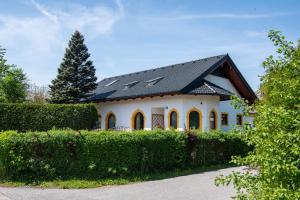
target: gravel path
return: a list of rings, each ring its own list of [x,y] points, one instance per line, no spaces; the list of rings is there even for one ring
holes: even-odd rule
[[[226,175],[232,171],[239,171],[243,170],[243,167],[233,167],[235,168],[230,168],[207,172],[196,174],[161,180],[138,183],[118,186],[108,186],[100,188],[88,189],[43,189],[24,187],[19,187],[15,188],[11,187],[0,187],[0,200],[222,200],[231,199],[230,197],[234,195],[234,191],[232,187],[216,187],[214,184],[214,179],[217,175],[222,174]]]

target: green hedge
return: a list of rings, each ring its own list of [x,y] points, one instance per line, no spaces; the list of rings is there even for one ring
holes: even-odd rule
[[[227,163],[232,155],[244,155],[249,149],[246,144],[241,141],[239,136],[230,134],[216,134],[212,135],[203,133],[193,137],[186,134],[172,131],[140,131],[132,132],[84,131],[78,132],[70,130],[52,130],[54,131],[36,133],[32,132],[24,133],[18,133],[14,131],[3,132],[0,136],[0,169],[5,177],[12,180],[27,180],[32,181],[74,178],[95,178],[143,175],[148,173],[164,171],[179,168]]]
[[[84,129],[91,129],[95,123],[97,119],[97,112],[95,108],[92,104],[75,104],[71,105],[51,104],[6,104],[0,103],[0,130],[34,131],[44,131],[49,130],[53,128],[70,128],[75,130]]]

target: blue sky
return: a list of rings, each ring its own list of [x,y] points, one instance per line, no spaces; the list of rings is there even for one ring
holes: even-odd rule
[[[191,0],[187,1],[177,0],[96,0],[14,0],[10,1],[0,0],[0,45],[7,49],[6,57],[9,62],[23,68],[31,82],[40,85],[48,85],[55,76],[71,34],[77,29],[83,33],[93,61],[97,71],[98,80],[106,77],[202,58],[227,53],[231,56],[252,88],[256,90],[259,84],[259,79],[258,75],[263,73],[261,63],[267,56],[274,53],[274,47],[267,37],[267,32],[271,29],[281,30],[289,40],[296,42],[300,37],[300,0],[287,0],[283,1],[269,0],[262,1],[256,0],[248,1],[238,0]]]

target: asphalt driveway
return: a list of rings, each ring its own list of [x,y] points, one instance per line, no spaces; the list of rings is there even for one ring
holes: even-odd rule
[[[24,187],[19,187],[15,188],[11,187],[0,187],[0,200],[222,200],[231,199],[230,197],[234,195],[233,187],[216,187],[214,184],[214,178],[220,174],[227,174],[234,170],[235,171],[240,171],[244,169],[244,167],[233,167],[235,168],[230,168],[196,174],[161,180],[153,181],[117,186],[108,186],[100,188],[88,189],[43,189]]]

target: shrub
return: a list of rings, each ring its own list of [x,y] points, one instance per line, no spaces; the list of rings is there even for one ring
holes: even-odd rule
[[[245,142],[241,141],[241,136],[237,134],[231,133],[217,132],[213,132],[208,134],[198,133],[196,135],[196,140],[193,141],[194,145],[191,151],[191,165],[199,166],[200,165],[213,165],[226,163],[231,160],[231,157],[235,155],[244,156],[250,151],[250,148]]]
[[[195,159],[191,162],[189,149],[190,143],[186,134],[173,131],[137,131],[133,132],[93,131],[54,130],[47,132],[38,132],[18,133],[14,131],[3,132],[0,136],[0,161],[4,174],[8,179],[17,180],[25,180],[32,181],[74,178],[89,178],[93,179],[108,177],[136,176],[154,172],[159,172],[179,168],[189,167],[197,165],[200,166],[229,162],[231,155],[237,155],[244,154],[240,150],[245,148],[238,148],[230,147],[230,145],[237,145],[238,147],[246,145],[239,140],[237,136],[220,136],[224,137],[221,142],[217,139],[219,136],[201,136],[198,133],[195,147],[198,153]],[[221,144],[222,148],[216,147]],[[204,152],[202,148],[206,148]]]
[[[75,104],[71,105],[53,104],[4,104],[0,103],[0,130],[9,130],[26,131],[30,130],[33,131],[44,131],[52,129],[53,127],[58,128],[69,128],[77,130],[82,129],[91,129],[95,123],[97,119],[97,112],[95,108],[92,104]]]
[[[216,181],[217,186],[220,184],[227,185],[231,182],[236,190],[236,195],[234,199],[241,200],[249,199],[269,200],[273,199],[284,200],[289,200],[300,199],[300,42],[297,46],[286,40],[284,35],[277,31],[270,31],[269,37],[277,48],[277,54],[268,57],[264,62],[265,73],[261,78],[260,91],[262,98],[252,106],[249,106],[244,102],[235,98],[235,107],[241,107],[246,111],[255,109],[256,113],[254,127],[252,130],[245,127],[245,141],[249,144],[253,145],[255,150],[245,157],[232,160],[237,164],[249,166],[253,168],[257,169],[256,173],[248,172],[233,172],[226,176],[220,176]]]

